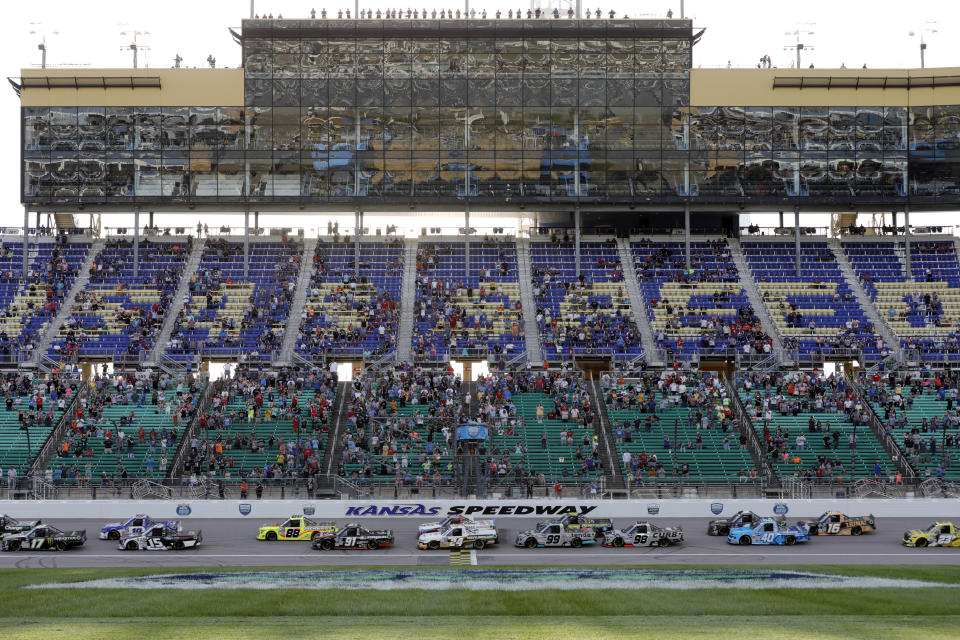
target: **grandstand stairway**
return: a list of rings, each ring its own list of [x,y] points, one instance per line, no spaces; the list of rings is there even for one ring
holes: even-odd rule
[[[33,361],[37,362],[47,353],[53,341],[59,334],[62,327],[71,314],[71,310],[79,293],[84,290],[90,278],[90,269],[105,246],[106,240],[101,238],[93,241],[81,266],[69,292],[58,309],[56,315],[46,327],[39,345],[34,351]]]
[[[397,339],[396,362],[409,362],[412,357],[412,346],[414,322],[414,303],[416,296],[417,239],[406,238],[404,242],[404,265],[400,306],[401,313]]]
[[[534,364],[541,363],[543,359],[536,321],[536,305],[532,291],[532,285],[529,249],[529,240],[517,238],[517,258],[519,285],[522,308],[527,361]]]
[[[310,283],[314,256],[318,242],[317,238],[305,239],[296,287],[287,324],[284,330],[284,335],[276,365],[285,366],[290,364],[297,342],[304,308]]]
[[[779,359],[784,360],[784,349],[782,339],[775,323],[768,309],[752,276],[751,270],[746,261],[739,239],[730,237],[727,241],[730,249],[731,256],[737,268],[740,280],[754,310],[760,320],[762,328],[773,340],[773,350],[775,354],[780,354]]]
[[[870,417],[868,423],[873,433],[904,478],[915,478],[917,474],[895,440],[887,436],[881,416],[877,413],[876,406],[871,402],[862,388],[851,377],[844,375],[845,381],[855,392],[858,402],[865,407]]]
[[[165,313],[163,325],[148,358],[147,366],[155,365],[161,359],[176,323],[184,305],[184,301],[189,291],[189,285],[200,264],[204,248],[205,242],[198,238],[193,241],[191,253],[185,265],[170,307]]]
[[[55,213],[54,215],[56,227],[63,230],[77,229],[76,219],[75,215],[70,213]]]
[[[763,454],[764,447],[750,418],[746,412],[742,400],[737,392],[736,387],[728,372],[723,377],[725,387],[732,406],[737,416],[739,429],[739,433],[746,437],[750,454],[755,468],[761,477],[765,478],[764,486],[768,497],[779,498],[782,491],[782,483],[769,462]]]
[[[835,238],[829,238],[828,243],[835,257],[843,275],[858,302],[873,325],[876,332],[880,334],[893,355],[899,360],[902,355],[902,350],[899,340],[894,334],[890,327],[877,310],[870,296],[864,288],[839,240]]]
[[[36,456],[30,464],[30,475],[42,475],[49,462],[57,452],[57,445],[63,438],[78,405],[85,403],[85,399],[89,391],[88,385],[83,384],[68,404],[39,450]]]
[[[335,412],[331,421],[333,425],[329,435],[323,459],[320,466],[321,472],[329,477],[333,477],[337,470],[333,465],[340,454],[340,442],[341,434],[346,432],[346,428],[352,391],[352,382],[338,382],[336,395],[334,401]],[[318,487],[319,492],[323,487]]]
[[[184,463],[187,458],[186,454],[191,445],[191,439],[195,437],[201,440],[200,423],[199,417],[208,412],[212,403],[212,398],[215,393],[220,393],[223,383],[222,379],[215,382],[208,382],[201,391],[190,421],[184,427],[166,477],[171,485],[178,483],[183,471]]]
[[[624,238],[618,238],[617,243],[620,260],[622,266],[626,288],[631,304],[633,318],[640,330],[643,349],[647,363],[653,366],[663,366],[664,357],[657,345],[649,320],[648,311],[639,287],[634,258],[631,251],[629,240]]]
[[[618,472],[620,462],[615,456],[610,444],[613,437],[610,427],[611,423],[599,378],[593,378],[587,388],[591,396],[591,401],[597,409],[597,424],[594,426],[600,437],[600,445],[599,449],[601,461],[606,478],[606,488],[615,497],[625,497],[626,485],[624,475]]]

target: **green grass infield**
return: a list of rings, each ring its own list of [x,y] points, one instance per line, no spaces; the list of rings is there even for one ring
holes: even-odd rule
[[[656,588],[512,591],[336,590],[283,589],[255,590],[22,589],[31,584],[175,573],[252,570],[248,568],[112,568],[0,570],[0,596],[9,605],[0,609],[0,638],[201,638],[331,637],[340,640],[351,638],[552,638],[607,637],[776,639],[781,638],[960,638],[960,588],[960,572],[953,566],[900,566],[831,565],[776,567],[817,573],[909,579],[943,583],[945,588],[774,588],[758,590],[720,589],[669,590]],[[771,569],[751,566],[663,566],[635,568],[716,570]],[[255,570],[294,570],[285,566]]]

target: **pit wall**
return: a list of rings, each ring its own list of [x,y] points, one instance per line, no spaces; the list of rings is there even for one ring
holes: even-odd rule
[[[675,518],[728,516],[739,510],[750,510],[762,515],[784,515],[788,517],[813,517],[829,510],[839,510],[851,515],[872,514],[877,517],[910,517],[960,520],[960,499],[913,499],[781,500],[744,499],[718,500],[691,499],[681,500],[623,500],[611,501],[589,500],[429,500],[417,501],[281,500],[171,500],[167,501],[101,500],[0,501],[0,512],[21,519],[119,519],[142,513],[158,518],[284,519],[294,514],[303,514],[316,519],[413,518],[421,520],[437,519],[452,514],[461,514],[479,518],[503,518],[520,517],[544,519],[570,513],[581,513],[589,516],[620,519]]]

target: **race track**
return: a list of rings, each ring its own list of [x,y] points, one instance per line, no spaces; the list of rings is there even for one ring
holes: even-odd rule
[[[486,550],[460,553],[416,550],[416,528],[420,520],[407,518],[361,519],[362,525],[375,529],[393,528],[396,541],[395,547],[372,551],[314,551],[307,542],[259,542],[255,537],[260,520],[242,519],[183,519],[184,530],[202,530],[204,543],[197,549],[178,552],[119,551],[116,542],[99,540],[97,536],[104,520],[61,520],[45,517],[45,522],[64,530],[86,529],[88,538],[84,547],[64,552],[21,552],[0,553],[0,568],[244,566],[291,566],[311,568],[352,565],[385,566],[450,565],[452,560],[465,564],[490,565],[530,565],[551,566],[635,564],[654,565],[748,564],[753,565],[882,564],[943,564],[960,565],[960,548],[905,549],[900,543],[904,530],[926,526],[929,522],[912,519],[887,518],[878,521],[878,531],[858,537],[815,537],[809,542],[790,547],[778,546],[739,546],[727,544],[726,538],[708,536],[706,532],[707,518],[666,519],[650,518],[651,522],[665,526],[683,526],[685,544],[667,548],[622,548],[584,547],[580,549],[560,548],[529,550],[512,546],[517,532],[531,527],[537,520],[522,518],[503,518],[498,521],[501,543]],[[615,520],[616,527],[628,527],[627,520]]]

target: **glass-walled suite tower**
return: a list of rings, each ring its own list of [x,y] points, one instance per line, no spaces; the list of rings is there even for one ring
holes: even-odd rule
[[[169,100],[178,78],[198,70],[126,70],[130,77],[103,77],[104,70],[76,70],[74,77],[35,76],[22,110],[23,200],[30,207],[51,208],[95,204],[115,206],[205,204],[227,207],[300,205],[317,210],[356,207],[401,210],[422,205],[447,210],[465,207],[604,210],[677,211],[686,205],[705,213],[750,209],[895,210],[905,206],[933,207],[960,200],[960,76],[956,70],[838,70],[833,72],[797,70],[691,70],[695,35],[689,20],[245,20],[237,41],[242,45],[243,70],[209,70],[237,90],[204,93],[207,102]],[[169,98],[157,107],[145,101],[151,95]]]

